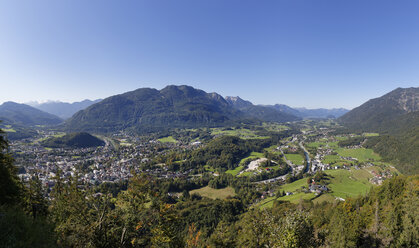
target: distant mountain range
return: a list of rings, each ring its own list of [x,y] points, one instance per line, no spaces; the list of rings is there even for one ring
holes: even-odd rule
[[[343,115],[349,111],[349,110],[342,108],[325,109],[323,108],[316,109],[298,108],[293,108],[283,104],[278,104],[274,105],[267,105],[265,106],[270,107],[282,112],[286,113],[302,118],[306,119],[313,118],[337,118]]]
[[[399,170],[405,173],[419,173],[419,88],[399,88],[381,97],[370,100],[339,118],[339,121],[351,130],[359,131],[380,132],[380,137],[370,138],[366,145],[372,148],[386,159],[393,162]]]
[[[244,113],[249,116],[263,121],[276,122],[283,122],[300,120],[301,118],[295,115],[285,112],[277,110],[277,109],[266,106],[258,105],[254,105],[249,101],[244,100],[239,97],[235,97],[227,96],[225,99],[230,105]]]
[[[102,100],[103,99],[99,99],[92,101],[87,99],[80,102],[75,102],[71,103],[56,101],[51,101],[44,103],[30,103],[31,106],[43,111],[57,116],[63,119],[67,119],[69,118],[77,112],[86,108],[93,104],[94,104]]]
[[[239,97],[223,97],[216,93],[207,93],[189,86],[178,86],[170,85],[161,90],[146,88],[142,88],[122,94],[109,97],[103,100],[85,100],[81,102],[69,103],[61,102],[31,103],[32,107],[27,105],[10,102],[3,104],[0,110],[0,116],[5,122],[27,126],[44,125],[56,125],[62,122],[62,119],[67,119],[64,126],[69,131],[110,132],[129,129],[135,132],[147,132],[173,128],[191,128],[223,126],[241,123],[254,123],[262,121],[273,122],[286,122],[299,120],[303,118],[317,118],[336,117],[348,110],[340,109],[334,109],[330,110],[324,109],[309,110],[305,109],[294,109],[285,105],[274,105],[270,106],[256,105]]]
[[[45,112],[25,104],[21,104],[13,102],[4,102],[0,107],[0,120],[4,121],[4,123],[22,126],[50,125],[55,125],[59,124],[63,122],[63,120],[56,116]]]

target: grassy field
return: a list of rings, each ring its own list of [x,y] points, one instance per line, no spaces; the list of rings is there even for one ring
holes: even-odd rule
[[[35,140],[35,142],[41,142],[46,140],[52,137],[56,138],[65,136],[67,134],[63,132],[57,132],[57,133],[51,136],[48,136]]]
[[[325,172],[332,177],[330,181],[329,187],[332,191],[331,195],[343,198],[354,197],[365,194],[369,191],[372,186],[372,184],[368,182],[368,178],[372,175],[358,170],[353,169],[351,170],[329,170]]]
[[[368,137],[380,136],[379,135],[379,133],[363,133],[363,136]]]
[[[285,154],[285,157],[289,160],[294,164],[296,165],[300,165],[304,163],[304,157],[302,155],[298,154]]]
[[[353,149],[337,148],[339,149],[336,149],[337,153],[344,157],[352,157],[357,158],[359,162],[371,161],[371,160],[375,161],[379,161],[381,158],[378,154],[374,153],[372,149],[361,148]]]
[[[345,170],[341,169],[337,170],[328,170],[324,172],[329,175],[330,183],[328,186],[331,190],[331,192],[323,194],[318,197],[313,193],[305,193],[300,191],[304,185],[307,189],[307,178],[300,179],[291,183],[280,186],[279,191],[282,192],[292,192],[293,195],[278,197],[277,200],[289,201],[293,203],[298,203],[300,199],[309,200],[313,200],[314,203],[320,203],[326,201],[335,201],[337,197],[345,198],[352,197],[356,197],[360,195],[365,195],[371,188],[373,185],[368,181],[373,175],[369,172],[373,170],[379,171],[380,167],[366,167],[368,168]],[[275,197],[269,197],[261,201],[257,206],[261,208],[272,207]]]
[[[243,139],[263,139],[270,138],[267,136],[261,136],[257,135],[254,131],[247,129],[242,128],[238,129],[232,129],[228,130],[219,128],[212,128],[211,130],[211,134],[214,135],[226,135],[235,136],[239,137]]]
[[[6,129],[1,129],[5,132],[13,132],[13,133],[17,131],[12,128],[8,128]]]
[[[297,180],[289,184],[282,185],[280,188],[281,191],[290,192],[294,192],[298,189],[300,189],[304,186],[308,187],[307,186],[307,179],[303,178],[304,179]]]
[[[287,130],[291,129],[287,126],[279,124],[273,123],[263,123],[262,126],[263,127],[267,130],[270,131],[275,131],[277,132]]]
[[[258,152],[251,152],[251,154],[247,157],[242,159],[239,164],[242,165],[243,165],[246,160],[249,159],[255,160],[259,158],[262,158],[263,156],[263,154]]]
[[[242,170],[243,170],[244,167],[243,166],[239,166],[237,167],[233,170],[228,170],[224,173],[232,174],[231,175],[235,176]]]
[[[308,143],[307,146],[310,147],[316,148],[325,146],[327,144],[324,142],[310,142],[312,143]]]
[[[313,203],[318,204],[324,202],[332,202],[336,200],[336,198],[330,194],[323,194],[319,196],[312,200]]]
[[[159,142],[164,143],[175,143],[178,141],[171,136],[167,136],[169,137],[165,137],[158,139]]]
[[[299,203],[300,199],[306,200],[310,200],[314,198],[316,195],[313,193],[309,193],[299,192],[301,193],[296,193],[292,195],[285,196],[277,198],[279,200],[286,201],[290,201],[290,202],[295,204]]]
[[[240,177],[247,176],[251,176],[256,172],[252,171],[247,171],[242,173],[238,176]]]
[[[323,163],[327,164],[334,163],[340,161],[341,161],[341,159],[339,155],[326,155],[322,161]]]
[[[203,197],[205,197],[213,199],[224,199],[230,196],[234,196],[235,194],[235,192],[233,188],[232,187],[228,187],[221,189],[215,189],[211,188],[208,186],[204,187],[199,189],[193,190],[189,192],[191,195],[195,193],[200,195]]]
[[[273,204],[276,198],[277,197],[268,197],[264,199],[255,206],[259,207],[261,209],[269,208],[273,207]]]

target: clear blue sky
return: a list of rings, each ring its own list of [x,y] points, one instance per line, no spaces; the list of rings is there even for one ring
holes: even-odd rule
[[[67,0],[35,1],[0,0],[0,102],[12,100],[19,102],[52,100],[73,101],[102,98],[143,87],[151,87],[160,89],[169,84],[186,84],[211,92],[217,92],[223,95],[238,95],[257,104],[282,103],[297,107],[341,107],[352,108],[371,98],[380,96],[398,87],[419,86],[419,1],[313,0],[234,1],[230,0],[145,1]]]

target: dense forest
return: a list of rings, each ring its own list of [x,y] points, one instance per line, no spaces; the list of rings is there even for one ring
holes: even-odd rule
[[[406,174],[415,174],[419,173],[419,129],[418,125],[419,121],[419,105],[417,100],[419,95],[419,88],[398,88],[381,97],[370,100],[339,118],[339,121],[343,123],[349,132],[376,132],[380,133],[380,137],[373,137],[369,138],[365,145],[381,155],[387,161],[392,163],[402,172]]]
[[[143,174],[134,176],[126,183],[90,187],[81,184],[76,176],[64,181],[58,172],[55,180],[55,184],[48,196],[36,176],[24,185],[17,177],[12,157],[8,154],[7,143],[1,135],[0,172],[0,239],[2,247],[417,247],[419,243],[419,176],[398,176],[388,180],[381,186],[374,188],[365,196],[329,203],[315,204],[301,200],[298,204],[276,201],[271,209],[259,209],[252,206],[253,200],[259,197],[255,190],[256,186],[247,179],[222,174],[215,180],[204,176],[194,181],[183,179],[159,179]],[[188,193],[189,189],[206,185],[213,187],[233,186],[237,194],[224,200],[214,200]],[[184,191],[177,197],[169,193],[173,189]]]
[[[46,140],[42,141],[42,145],[46,147],[59,148],[84,148],[91,147],[104,146],[105,142],[98,138],[88,133],[84,132],[79,132],[77,133],[73,133],[67,134],[61,137],[53,137]]]

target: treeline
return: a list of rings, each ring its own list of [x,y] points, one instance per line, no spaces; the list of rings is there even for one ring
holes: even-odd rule
[[[34,177],[24,186],[17,177],[12,157],[7,153],[7,143],[0,135],[0,246],[5,247],[186,247],[396,247],[419,247],[419,176],[408,177],[400,176],[384,181],[383,185],[372,189],[366,196],[328,203],[314,204],[310,201],[302,201],[297,205],[287,202],[275,201],[271,209],[258,209],[258,205],[253,205],[255,199],[261,198],[254,185],[248,178],[235,178],[224,173],[219,178],[205,175],[200,179],[159,180],[147,175],[136,175],[130,179],[128,183],[122,182],[118,185],[103,185],[96,187],[81,184],[77,177],[64,180],[58,172],[51,192],[47,195],[38,178]],[[234,187],[237,195],[223,200],[213,200],[194,195],[189,195],[189,189],[207,184],[217,183]],[[179,195],[169,194],[172,188],[185,192]],[[316,179],[320,181],[325,177],[319,174]]]
[[[346,140],[342,140],[338,142],[338,146],[342,147],[355,146],[360,145],[365,139],[365,138],[361,136],[362,137],[352,137]]]
[[[367,148],[371,148],[380,155],[387,161],[394,163],[396,167],[403,173],[408,174],[415,174],[419,173],[419,126],[405,131],[400,134],[390,135],[381,135],[377,137],[369,137],[365,145]]]
[[[346,123],[348,132],[354,132],[361,133],[366,131],[373,132],[379,132],[381,136],[375,137],[368,137],[368,142],[365,144],[367,148],[371,148],[387,161],[393,163],[397,169],[406,174],[415,174],[419,173],[419,111],[402,114],[393,114],[385,112],[374,118],[369,116],[367,121],[358,121],[354,124]],[[390,111],[394,111],[394,109],[387,109]]]

